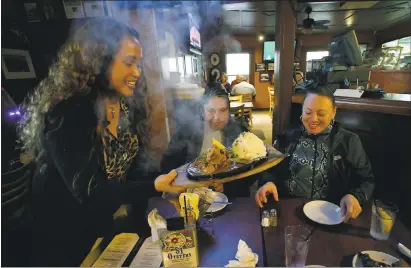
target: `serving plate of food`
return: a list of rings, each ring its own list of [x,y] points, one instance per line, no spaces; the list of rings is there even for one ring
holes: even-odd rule
[[[225,148],[224,145],[213,139],[213,146],[188,165],[186,172],[189,179],[194,180],[204,180],[224,178],[245,172],[265,162],[269,159],[285,157],[285,156],[271,147],[264,145],[263,141],[254,134],[249,132],[243,132],[232,144],[231,148]]]
[[[193,161],[177,168],[177,176],[173,184],[179,186],[189,189],[191,188],[208,187],[244,178],[264,171],[280,163],[288,154],[283,154],[271,146],[264,145],[263,141],[253,134],[248,132],[244,132],[238,137],[228,149],[217,141],[213,141],[213,146],[208,150]]]
[[[381,252],[369,250],[370,251],[363,251],[356,254],[353,259],[352,264],[353,267],[399,267],[400,265],[400,260],[388,254]]]

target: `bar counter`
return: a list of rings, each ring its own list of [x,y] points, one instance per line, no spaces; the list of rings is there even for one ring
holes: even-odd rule
[[[402,115],[407,116],[411,116],[411,94],[407,94],[385,93],[383,97],[369,98],[360,98],[340,97],[336,97],[336,104],[338,108],[342,108],[352,110],[357,110],[390,114]],[[294,94],[292,98],[292,102],[295,103],[302,104],[303,94]]]

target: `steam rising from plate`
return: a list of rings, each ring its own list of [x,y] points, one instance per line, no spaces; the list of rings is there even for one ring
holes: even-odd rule
[[[186,40],[188,35],[187,17],[189,13],[197,17],[200,24],[200,31],[202,47],[203,61],[207,63],[206,72],[209,73],[210,64],[208,64],[209,58],[212,53],[218,53],[222,55],[226,53],[234,53],[242,51],[240,43],[231,36],[229,28],[223,25],[223,7],[221,1],[106,1],[106,12],[111,18],[128,25],[137,30],[143,50],[143,66],[148,88],[148,96],[151,107],[152,126],[152,131],[150,137],[151,143],[159,148],[154,148],[161,155],[165,148],[162,144],[167,144],[167,134],[168,120],[166,104],[175,97],[170,91],[177,86],[164,73],[171,71],[169,65],[165,71],[164,66],[169,64],[173,58],[177,61],[177,52],[180,48],[178,44],[186,44],[190,40]],[[85,21],[80,19],[72,22],[70,33],[70,37],[79,40],[84,40],[91,34],[100,34],[89,30],[88,25]],[[196,114],[188,107],[182,105],[174,107],[173,115],[178,115],[178,121],[188,122],[200,119],[200,113]],[[118,40],[110,40],[111,36],[102,36],[107,42],[115,42]],[[187,83],[187,78],[182,78],[180,83]],[[173,23],[166,23],[169,18],[173,19]],[[200,87],[205,87],[204,81],[201,81]],[[165,40],[171,36],[175,40]],[[173,50],[170,44],[177,45]],[[177,124],[175,131],[179,131]],[[165,122],[160,121],[165,117]]]

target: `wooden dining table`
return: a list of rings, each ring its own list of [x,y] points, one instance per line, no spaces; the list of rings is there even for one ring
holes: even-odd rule
[[[243,102],[234,101],[230,102],[230,108],[234,108],[238,107],[242,105],[244,105],[244,108],[253,108],[253,103],[251,102]]]
[[[257,265],[260,267],[264,265],[264,256],[263,241],[260,222],[260,211],[254,200],[250,198],[236,198],[230,201],[232,204],[226,206],[223,210],[213,214],[210,221],[210,216],[199,220],[198,241],[199,249],[200,267],[209,266],[222,267],[228,264],[230,260],[235,260],[235,256],[237,251],[239,240],[243,240],[259,257]],[[150,199],[148,206],[149,210],[157,208],[160,215],[166,218],[178,216],[175,207],[168,200],[158,197]]]
[[[303,212],[303,206],[311,200],[296,198],[282,199],[278,202],[273,201],[272,196],[268,196],[268,200],[263,209],[258,208],[253,198],[237,198],[230,200],[231,204],[226,206],[222,211],[213,214],[211,222],[209,217],[200,219],[198,231],[198,246],[200,262],[200,267],[212,266],[217,267],[225,266],[231,260],[235,260],[239,239],[243,240],[259,257],[257,267],[266,266],[270,267],[285,266],[285,250],[284,231],[287,225],[303,225],[311,229],[315,228],[310,238],[306,265],[339,266],[351,267],[354,255],[360,251],[371,250],[384,252],[402,260],[402,266],[410,266],[411,260],[401,255],[397,249],[397,244],[401,243],[411,249],[411,232],[400,220],[396,220],[389,239],[385,241],[377,241],[370,236],[371,204],[363,206],[363,211],[357,219],[353,219],[346,223],[330,226],[317,224],[308,219]],[[175,206],[167,200],[160,197],[154,197],[149,200],[148,211],[156,208],[161,216],[167,218],[179,216]],[[277,227],[261,227],[261,212],[273,208],[277,209],[278,223]],[[136,255],[146,237],[142,236],[140,240],[128,257],[123,266],[129,266]],[[113,237],[108,237],[99,250],[100,254]]]
[[[404,267],[411,265],[410,260],[400,255],[396,244],[401,243],[411,248],[411,231],[399,220],[396,221],[388,241],[381,241],[373,239],[370,235],[371,213],[371,205],[368,204],[363,207],[363,211],[357,219],[352,219],[346,224],[342,223],[338,225],[319,225],[308,219],[304,214],[303,207],[309,200],[296,198],[292,199],[282,199],[278,202],[272,201],[270,195],[269,200],[264,209],[269,209],[273,208],[277,209],[278,217],[278,227],[263,228],[263,232],[266,266],[285,266],[285,256],[284,249],[285,245],[284,236],[284,230],[287,225],[304,225],[311,229],[316,227],[310,238],[309,247],[306,265],[341,266],[352,266],[352,261],[355,254],[361,251],[370,250],[378,251],[386,253],[403,260]]]

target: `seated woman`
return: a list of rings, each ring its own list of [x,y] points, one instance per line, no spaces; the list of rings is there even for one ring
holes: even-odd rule
[[[227,92],[228,93],[230,93],[231,89],[231,86],[229,82],[228,81],[228,77],[226,73],[222,73],[220,80],[220,82]]]
[[[284,196],[291,196],[315,199],[325,199],[340,205],[345,221],[358,216],[362,210],[361,205],[370,199],[375,186],[375,181],[368,158],[357,135],[344,129],[335,121],[336,109],[334,96],[328,89],[320,88],[313,90],[307,91],[303,101],[303,107],[301,119],[302,124],[299,128],[286,130],[284,134],[277,139],[276,147],[282,151],[289,152],[290,156],[271,170],[274,175],[274,180],[267,183],[258,190],[255,197],[257,203],[261,208],[267,200],[266,195],[273,194],[274,199],[278,201],[278,193]]]
[[[147,89],[142,70],[142,49],[137,32],[127,26],[110,19],[95,19],[88,22],[85,33],[74,35],[62,48],[55,63],[50,68],[49,75],[39,85],[30,97],[21,126],[20,136],[24,150],[34,156],[37,161],[37,168],[33,180],[31,203],[33,216],[32,223],[33,242],[32,249],[32,266],[79,266],[97,238],[113,231],[113,214],[123,204],[133,204],[133,211],[136,215],[135,231],[140,234],[149,228],[144,214],[147,206],[148,198],[157,191],[179,192],[185,190],[171,185],[176,173],[159,176],[154,183],[154,177],[160,174],[154,169],[150,169],[148,125],[148,110],[146,104]]]
[[[234,141],[245,129],[231,119],[228,94],[219,82],[212,82],[207,87],[201,101],[202,111],[200,116],[194,115],[191,119],[187,118],[187,123],[177,129],[176,133],[171,140],[167,150],[164,154],[161,163],[161,170],[164,172],[177,168],[196,159],[201,153],[206,151],[213,146],[212,138],[216,139],[229,148]],[[250,196],[249,188],[255,179],[249,178],[240,180],[224,184],[224,192],[230,198],[242,196]]]

